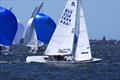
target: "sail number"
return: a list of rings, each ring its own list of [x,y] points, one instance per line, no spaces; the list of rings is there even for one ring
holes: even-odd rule
[[[65,10],[61,18],[60,23],[64,24],[65,25],[69,26],[71,21],[71,16],[73,12],[71,11],[73,10],[66,9]]]

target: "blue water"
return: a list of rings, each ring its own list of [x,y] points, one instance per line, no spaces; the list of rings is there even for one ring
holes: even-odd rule
[[[99,62],[88,63],[72,64],[54,64],[50,63],[48,64],[32,63],[29,64],[21,62],[17,63],[8,63],[0,64],[0,80],[120,80],[120,62],[114,62],[110,63],[110,62],[101,61]]]
[[[15,63],[8,63],[0,64],[0,80],[120,80],[120,53],[116,50],[115,51],[113,47],[111,51],[111,48],[109,48],[104,50],[104,46],[102,49],[96,48],[96,51],[92,52],[94,57],[98,57],[103,59],[102,61],[98,62],[89,63],[71,64],[55,64],[51,63],[47,64],[33,63],[28,64],[23,62],[23,61]],[[12,56],[8,56],[7,59],[11,57],[14,57]],[[15,57],[11,59],[17,59]],[[120,49],[116,48],[117,49],[119,50]],[[99,50],[99,54],[98,52]]]
[[[23,63],[5,64],[0,64],[0,80],[120,80],[120,63],[111,63],[97,62],[98,63],[76,64],[45,64],[33,63],[29,64]]]

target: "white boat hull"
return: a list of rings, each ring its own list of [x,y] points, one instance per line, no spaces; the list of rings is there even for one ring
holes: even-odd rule
[[[35,62],[46,63],[48,62],[44,59],[49,57],[47,56],[29,56],[26,58],[26,62],[28,63]]]
[[[64,61],[60,60],[62,61],[56,61],[48,60],[44,59],[50,57],[48,56],[28,56],[26,59],[26,63],[32,63],[30,62],[41,63],[75,63],[88,62],[97,62],[103,60],[98,58],[93,58],[89,60],[85,60],[77,61],[72,60],[68,61],[62,60]]]

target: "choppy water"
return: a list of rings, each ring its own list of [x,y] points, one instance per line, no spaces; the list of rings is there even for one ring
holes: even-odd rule
[[[0,80],[120,80],[120,63],[110,63],[100,62],[96,62],[98,63],[81,64],[45,64],[33,63],[29,64],[23,63],[5,64],[0,64]]]
[[[102,58],[103,60],[99,62],[88,63],[74,64],[48,64],[32,63],[28,64],[23,62],[13,63],[0,64],[0,80],[120,80],[120,53],[116,52],[116,49],[115,51],[110,49],[108,49],[108,53],[106,50],[106,54],[104,48],[100,49],[102,50],[98,50],[93,52],[93,56]],[[98,55],[97,51],[101,52]],[[9,58],[12,57],[14,56],[9,56]],[[95,48],[98,49],[100,48]]]

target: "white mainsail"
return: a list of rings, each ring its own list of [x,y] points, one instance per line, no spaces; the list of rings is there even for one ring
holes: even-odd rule
[[[18,18],[17,20],[18,26],[16,34],[13,41],[13,44],[20,44],[20,41],[23,37],[23,33],[25,29],[25,27]],[[9,11],[10,10],[12,12],[13,7],[10,7]]]
[[[13,44],[20,44],[20,40],[22,39],[24,30],[25,28],[23,24],[21,23],[19,19],[17,19],[18,25],[18,27],[17,32],[13,41]]]
[[[43,3],[41,3],[41,4],[38,8],[38,5],[34,10],[31,17],[28,21],[27,26],[27,28],[25,32],[26,33],[25,36],[25,42],[24,40],[25,45],[31,47],[31,50],[38,51],[36,50],[38,50],[38,46],[42,46],[44,44],[42,42],[38,41],[37,36],[34,25],[33,24],[34,17],[35,17],[37,13],[39,13],[42,7],[43,7]],[[30,51],[30,53],[31,52],[33,51]]]
[[[79,33],[77,46],[75,55],[75,59],[74,57],[75,61],[77,61],[90,60],[92,57],[90,47],[89,41],[88,34],[87,30],[86,25],[84,14],[83,10],[84,9],[80,8],[80,24]]]
[[[32,26],[33,18],[31,18],[28,22],[27,24],[28,28],[26,32],[25,41],[26,46],[32,47],[36,47],[37,49],[38,46],[37,41],[37,37],[33,24]]]
[[[45,55],[70,55],[72,50],[73,40],[74,34],[75,24],[76,18],[77,4],[77,0],[68,0],[64,10],[58,24],[54,33],[51,40],[50,41],[50,42],[45,52]]]

